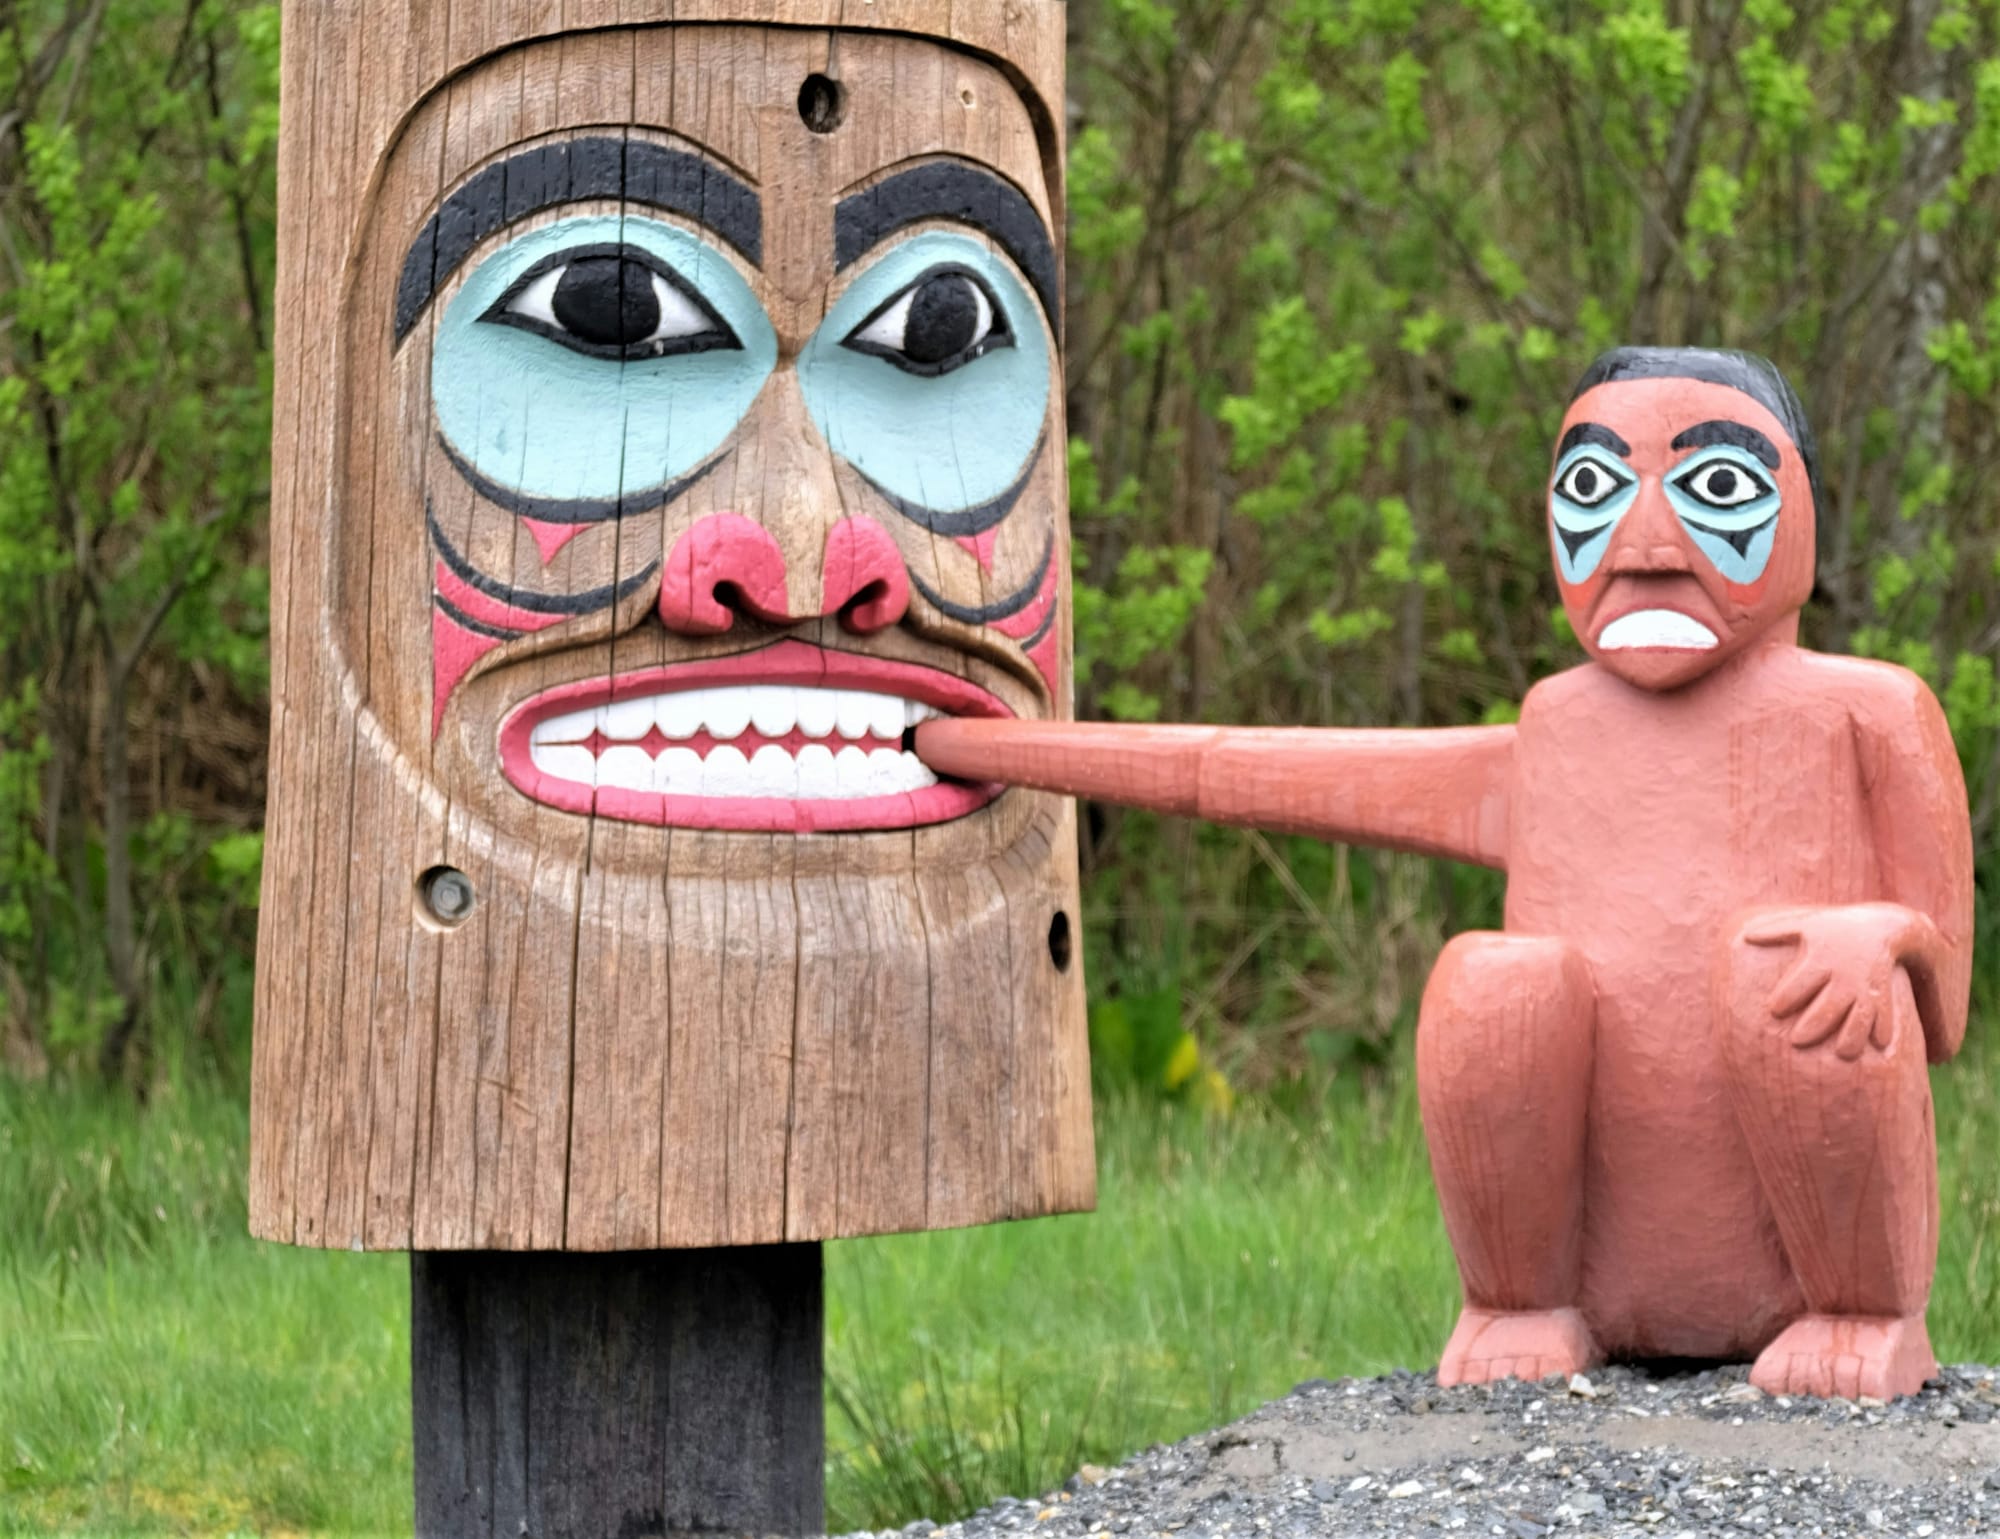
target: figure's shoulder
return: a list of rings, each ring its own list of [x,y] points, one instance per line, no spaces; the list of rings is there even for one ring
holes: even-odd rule
[[[1522,701],[1521,718],[1523,723],[1565,714],[1573,709],[1590,707],[1617,684],[1610,674],[1594,662],[1587,662],[1545,677],[1531,686]]]
[[[1858,719],[1875,717],[1885,725],[1911,722],[1941,713],[1937,699],[1926,682],[1915,672],[1899,664],[1871,658],[1817,652],[1796,648],[1793,664],[1806,687],[1840,697]]]

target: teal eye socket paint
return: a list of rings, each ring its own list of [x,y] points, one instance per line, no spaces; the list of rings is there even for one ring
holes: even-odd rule
[[[1564,579],[1580,584],[1595,570],[1609,544],[1611,532],[1636,497],[1638,481],[1631,471],[1607,451],[1586,443],[1570,451],[1558,463],[1550,494],[1550,514],[1556,541],[1558,562]]]
[[[743,277],[722,253],[687,230],[629,215],[577,217],[528,233],[492,252],[472,273],[440,317],[432,353],[432,389],[437,426],[452,460],[489,494],[494,487],[520,501],[635,506],[691,474],[729,439],[777,361],[776,333]]]
[[[798,367],[804,402],[827,444],[910,517],[942,532],[974,532],[974,523],[960,528],[952,516],[1003,517],[1033,462],[1043,437],[1052,389],[1052,357],[1038,306],[1012,268],[981,242],[952,232],[926,232],[891,247],[849,286],[803,350]]]
[[[1666,474],[1665,487],[1669,501],[1697,547],[1728,581],[1745,586],[1761,578],[1772,553],[1782,499],[1770,470],[1754,455],[1736,446],[1716,446],[1694,454]]]

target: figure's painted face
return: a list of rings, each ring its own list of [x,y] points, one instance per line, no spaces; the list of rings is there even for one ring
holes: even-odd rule
[[[1583,646],[1602,666],[1637,686],[1656,690],[1674,688],[1704,674],[1800,608],[1810,594],[1815,533],[1810,481],[1796,446],[1773,414],[1751,396],[1723,385],[1679,377],[1618,380],[1591,388],[1570,406],[1556,452],[1549,497],[1551,546],[1566,612]]]
[[[421,478],[394,513],[423,533],[429,591],[428,754],[440,787],[506,819],[523,803],[627,824],[762,833],[884,831],[951,822],[981,812],[998,788],[939,782],[905,747],[905,732],[932,714],[1048,716],[1066,708],[1063,607],[1067,561],[1056,250],[1038,142],[1022,102],[991,69],[946,113],[900,113],[888,89],[851,89],[841,132],[815,133],[799,108],[803,71],[749,28],[707,31],[704,80],[663,30],[636,34],[631,78],[586,81],[575,102],[490,104],[417,140],[441,189],[402,233],[395,291],[375,296],[389,339],[387,404],[422,427]],[[848,64],[896,40],[855,36],[841,43]],[[849,80],[889,82],[895,71],[857,68]]]

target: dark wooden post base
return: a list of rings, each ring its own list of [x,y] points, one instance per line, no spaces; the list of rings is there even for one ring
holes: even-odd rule
[[[814,1243],[704,1250],[606,1253],[422,1252],[412,1254],[412,1371],[417,1536],[421,1539],[635,1539],[651,1535],[817,1535],[824,1525],[823,1304],[820,1246]]]

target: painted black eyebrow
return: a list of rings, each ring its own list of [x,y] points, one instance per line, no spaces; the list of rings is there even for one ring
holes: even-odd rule
[[[1680,433],[1672,442],[1671,447],[1676,450],[1721,445],[1736,447],[1750,453],[1769,468],[1776,470],[1782,461],[1779,450],[1764,433],[1743,423],[1724,419],[1716,419],[1697,424]]]
[[[984,168],[957,161],[933,161],[902,171],[840,202],[835,209],[835,270],[844,270],[888,236],[918,221],[940,218],[967,224],[990,236],[1027,276],[1055,329],[1060,331],[1060,303],[1055,250],[1049,231],[1027,197],[1020,190]]]
[[[1625,439],[1613,430],[1594,422],[1576,423],[1564,433],[1557,447],[1557,457],[1560,458],[1579,445],[1588,443],[1607,448],[1621,457],[1629,459],[1632,449]]]
[[[563,203],[593,198],[618,198],[691,218],[707,226],[754,265],[761,265],[761,200],[756,192],[728,172],[690,153],[648,141],[609,137],[590,137],[549,142],[524,150],[480,171],[448,197],[410,246],[396,293],[394,336],[400,344],[436,292],[479,243],[505,225]]]

